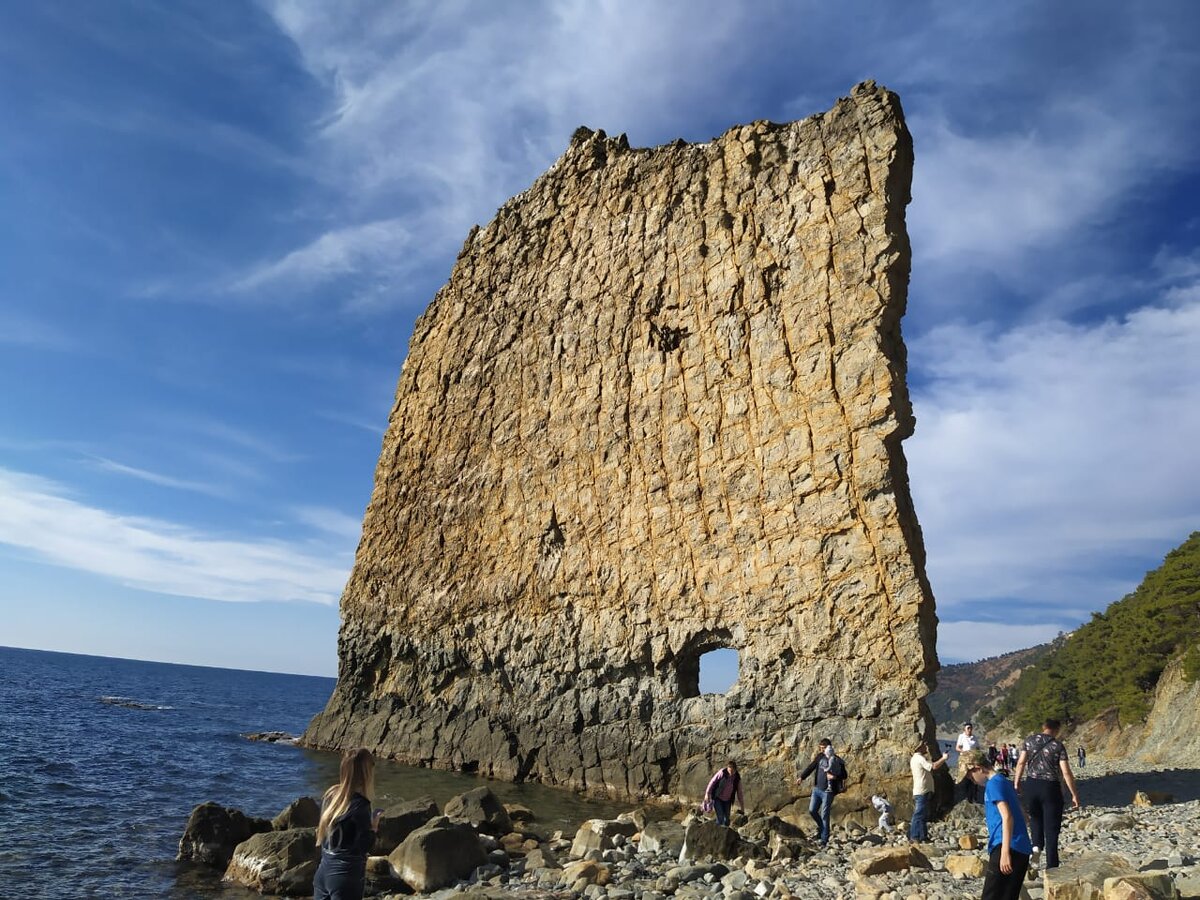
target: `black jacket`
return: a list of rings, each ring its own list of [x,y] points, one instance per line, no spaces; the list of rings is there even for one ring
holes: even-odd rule
[[[806,779],[815,769],[816,775],[814,786],[817,790],[830,791],[835,794],[843,792],[846,786],[847,770],[843,759],[835,754],[831,759],[823,753],[811,761],[809,765],[803,770],[800,776],[801,780]]]
[[[322,853],[344,857],[361,857],[365,860],[375,841],[376,835],[372,827],[372,808],[369,800],[360,794],[355,793],[346,812],[334,820],[322,844]]]

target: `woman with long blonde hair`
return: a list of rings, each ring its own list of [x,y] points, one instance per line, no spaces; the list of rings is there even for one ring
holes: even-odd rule
[[[341,762],[339,781],[325,792],[316,837],[321,850],[321,860],[314,879],[314,900],[361,900],[364,892],[367,855],[374,844],[381,811],[372,814],[371,799],[374,793],[374,776],[375,762],[371,752],[364,748],[345,752]]]

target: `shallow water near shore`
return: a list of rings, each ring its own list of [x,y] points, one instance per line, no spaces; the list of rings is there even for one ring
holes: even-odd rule
[[[22,897],[168,897],[177,900],[247,900],[259,894],[221,884],[215,872],[175,861],[178,841],[193,806],[208,800],[270,818],[300,795],[318,796],[336,778],[338,759],[332,754],[246,740],[242,734],[264,731],[299,733],[323,706],[333,687],[334,679],[187,666],[0,648],[0,882]],[[438,802],[486,782],[503,801],[523,803],[536,813],[538,831],[572,830],[585,818],[614,815],[629,806],[599,801],[535,784],[517,785],[382,762],[377,775],[377,804],[428,795]]]

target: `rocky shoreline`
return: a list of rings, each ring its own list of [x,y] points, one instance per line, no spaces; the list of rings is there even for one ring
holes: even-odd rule
[[[812,838],[813,825],[802,816],[738,816],[731,830],[691,814],[654,820],[662,811],[633,810],[612,820],[588,820],[573,834],[540,834],[533,810],[501,804],[486,786],[451,799],[441,811],[430,799],[394,804],[386,810],[368,872],[368,895],[392,899],[419,893],[445,900],[499,900],[504,897],[603,900],[701,900],[868,898],[872,900],[947,900],[981,895],[986,833],[981,807],[961,803],[930,827],[930,842],[909,845],[902,823],[890,833],[849,822],[836,827],[828,848],[821,848]],[[1060,869],[1032,874],[1023,895],[1033,900],[1200,898],[1200,770],[1116,771],[1107,764],[1080,773],[1084,808],[1065,817]],[[195,809],[180,842],[180,858],[223,870],[225,879],[271,895],[309,896],[317,861],[314,836],[317,808],[312,798],[301,798],[270,822],[207,803]],[[1114,793],[1125,790],[1129,778],[1147,790],[1124,793],[1125,803],[1113,802]]]

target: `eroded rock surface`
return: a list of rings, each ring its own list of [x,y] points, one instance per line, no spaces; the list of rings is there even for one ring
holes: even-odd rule
[[[784,126],[761,122],[732,129],[710,143],[633,150],[625,140],[580,128],[561,160],[468,237],[450,278],[416,325],[398,388],[352,575],[343,596],[338,689],[303,739],[316,747],[364,745],[404,761],[628,796],[700,797],[710,773],[730,755],[741,761],[750,806],[778,809],[800,793],[792,778],[822,735],[833,738],[850,765],[851,789],[840,809],[889,786],[900,797],[910,786],[908,760],[917,739],[935,737],[923,699],[936,666],[934,611],[900,443],[913,429],[901,332],[910,257],[904,221],[912,170],[912,144],[896,96],[867,82],[826,113]],[[699,695],[698,657],[717,646],[739,650],[740,678],[726,695]]]

